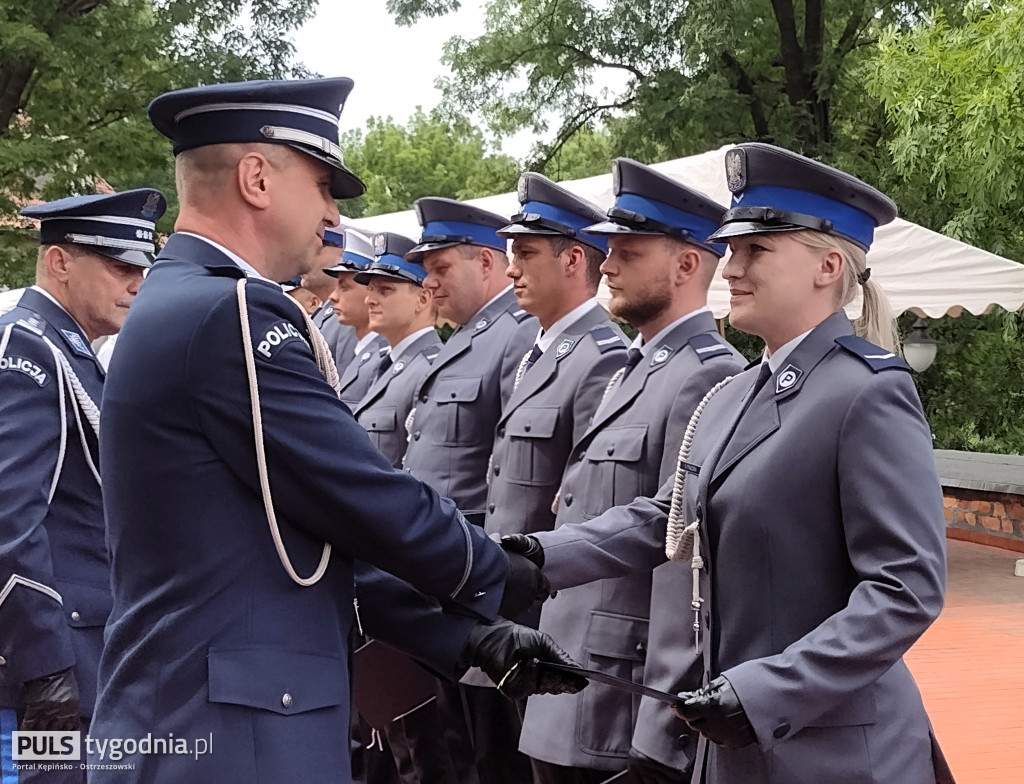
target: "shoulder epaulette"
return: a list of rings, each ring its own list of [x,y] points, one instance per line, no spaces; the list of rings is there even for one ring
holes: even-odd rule
[[[442,346],[438,345],[432,345],[425,349],[422,353],[427,360],[431,365],[433,361],[440,352],[441,352]]]
[[[894,353],[875,345],[860,337],[852,335],[845,335],[834,340],[838,345],[864,362],[875,372],[890,369],[911,370],[904,360]]]
[[[39,315],[33,314],[17,320],[14,324],[38,336],[43,336],[45,329],[45,323]]]
[[[508,311],[517,322],[520,323],[529,318],[531,314],[519,307],[518,303],[514,303],[509,306]]]
[[[694,335],[686,342],[695,352],[702,363],[714,357],[731,354],[730,348],[725,344],[715,335],[706,332]]]
[[[627,347],[618,333],[610,325],[604,324],[590,330],[589,334],[593,339],[600,353],[604,353],[615,350],[625,350]]]

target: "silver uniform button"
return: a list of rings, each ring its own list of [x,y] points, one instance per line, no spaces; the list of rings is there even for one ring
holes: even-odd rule
[[[75,621],[79,621],[81,617],[79,612],[74,610],[71,614],[71,620]]]
[[[2,666],[6,665],[6,658],[2,656],[0,656],[0,666]]]
[[[281,699],[282,704],[285,708],[289,708],[292,706],[293,700],[291,693],[285,693]]]

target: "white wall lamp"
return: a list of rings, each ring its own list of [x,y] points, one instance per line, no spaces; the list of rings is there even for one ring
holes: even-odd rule
[[[937,350],[937,341],[931,337],[927,330],[927,323],[919,317],[914,323],[903,345],[904,358],[914,371],[921,373],[931,366],[936,356]]]

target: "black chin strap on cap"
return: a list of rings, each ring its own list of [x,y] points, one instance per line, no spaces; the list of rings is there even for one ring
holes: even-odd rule
[[[780,210],[769,207],[734,207],[727,211],[723,219],[723,225],[732,222],[751,222],[763,224],[767,227],[780,227],[791,226],[795,228],[804,228],[827,233],[833,233],[834,225],[830,220],[818,217],[785,210]]]

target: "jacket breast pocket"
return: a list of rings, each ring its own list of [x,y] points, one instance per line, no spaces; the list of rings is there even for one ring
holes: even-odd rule
[[[556,452],[560,451],[552,440],[558,423],[559,409],[555,407],[520,407],[510,415],[504,427],[507,444],[505,463],[503,467],[509,482],[533,486],[555,485],[560,481],[565,459],[560,460]]]
[[[630,503],[642,493],[645,480],[644,456],[646,443],[647,424],[640,424],[607,428],[597,433],[586,451],[586,460],[590,469],[584,509],[586,514],[597,515],[614,506]]]
[[[360,413],[358,420],[360,425],[367,431],[371,433],[384,432],[391,433],[397,428],[397,409],[393,406],[383,406],[369,409]]]
[[[63,606],[68,625],[74,628],[105,626],[109,615],[112,609],[112,596],[109,588],[103,588],[73,583],[58,581],[56,586],[63,599]]]
[[[581,694],[579,713],[577,721],[577,744],[587,752],[596,755],[623,756],[628,753],[639,707],[639,697],[593,681]],[[648,630],[648,620],[644,618],[592,611],[584,645],[586,656],[586,667],[600,670],[637,683],[643,682]]]
[[[255,648],[211,649],[208,654],[209,702],[244,706],[287,716],[345,704],[349,700],[347,684],[347,665],[341,656],[320,655],[277,649]]]
[[[445,446],[458,446],[469,445],[479,442],[483,435],[474,415],[475,402],[479,399],[482,382],[481,377],[463,377],[461,378],[446,378],[438,381],[435,391],[435,399],[444,422],[445,429],[443,437],[435,443]]]

